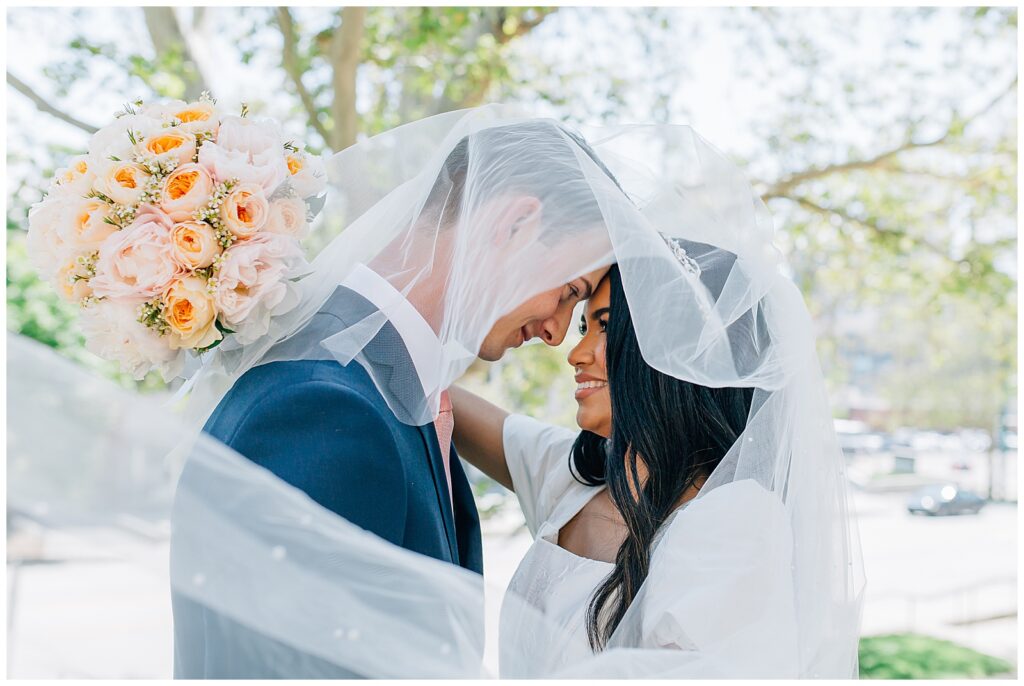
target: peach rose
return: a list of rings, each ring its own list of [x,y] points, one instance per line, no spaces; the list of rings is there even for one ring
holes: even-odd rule
[[[64,210],[58,229],[65,244],[72,250],[76,252],[88,252],[94,250],[112,234],[117,231],[117,227],[105,221],[109,216],[110,206],[105,202],[95,198],[83,198],[83,199],[69,203]]]
[[[219,126],[214,105],[210,102],[198,101],[171,109],[171,115],[182,123],[178,127],[192,134],[209,133],[216,135]]]
[[[163,211],[151,205],[141,205],[134,222],[124,230],[113,233],[100,245],[95,277],[90,282],[96,296],[142,300],[157,296],[164,292],[172,280],[185,272],[174,259],[171,240],[172,220]]]
[[[268,232],[280,234],[300,239],[304,238],[308,233],[309,226],[307,218],[307,207],[303,200],[293,197],[283,197],[270,202],[270,211],[268,220],[264,230]]]
[[[166,161],[175,160],[182,165],[192,162],[196,151],[196,140],[193,134],[180,130],[180,127],[173,127],[154,132],[139,143],[139,151],[145,155],[153,157],[158,161]]]
[[[197,277],[191,276],[176,280],[170,285],[163,297],[164,305],[164,315],[172,334],[170,344],[172,348],[205,348],[220,340],[223,336],[216,326],[217,313],[213,299],[208,290],[207,281]]]
[[[214,183],[206,169],[195,163],[187,163],[178,167],[165,179],[160,198],[160,206],[173,220],[180,222],[192,219],[194,211],[208,202],[213,189]]]
[[[189,221],[176,224],[173,228],[171,236],[172,248],[172,253],[178,264],[185,269],[191,270],[208,267],[212,264],[214,260],[223,250],[212,227],[204,222]]]
[[[267,221],[269,214],[269,205],[260,186],[252,183],[243,183],[238,185],[225,197],[221,207],[221,218],[226,228],[239,239],[247,239],[263,228]]]
[[[127,161],[116,161],[108,160],[97,164],[97,174],[93,184],[94,189],[110,198],[115,202],[124,205],[131,205],[137,202],[145,186],[151,175],[141,165]]]

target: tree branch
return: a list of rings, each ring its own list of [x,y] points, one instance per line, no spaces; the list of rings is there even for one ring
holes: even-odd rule
[[[277,7],[277,21],[283,37],[282,60],[284,69],[293,82],[297,93],[307,114],[310,124],[319,134],[326,144],[330,145],[330,136],[325,126],[320,120],[318,111],[312,96],[302,82],[302,74],[298,61],[296,36],[294,23],[288,7]]]
[[[886,228],[871,220],[854,216],[842,209],[831,207],[824,207],[805,197],[795,196],[778,196],[796,203],[802,207],[815,213],[824,216],[834,215],[847,222],[854,223],[870,230],[878,235],[893,238],[910,238],[947,260],[952,259],[947,251],[922,238],[910,236],[904,231]]]
[[[346,148],[355,142],[358,129],[358,116],[356,108],[356,77],[362,51],[362,45],[367,7],[349,7],[341,9],[341,27],[330,36],[329,55],[333,70],[332,82],[334,99],[332,105],[333,127],[330,131],[330,146],[336,151]]]
[[[9,72],[7,72],[6,77],[7,83],[32,101],[39,110],[49,114],[90,134],[92,134],[98,131],[98,127],[85,123],[58,109],[34,91],[26,84]]]
[[[943,144],[972,122],[987,113],[1017,86],[1017,76],[1015,75],[1012,81],[989,102],[975,113],[962,120],[954,116],[953,121],[942,135],[930,141],[916,142],[909,140],[894,148],[867,159],[833,164],[792,174],[770,186],[762,197],[766,199],[777,197],[788,197],[789,191],[803,183],[835,174],[857,170],[874,168],[908,150],[937,146]]]

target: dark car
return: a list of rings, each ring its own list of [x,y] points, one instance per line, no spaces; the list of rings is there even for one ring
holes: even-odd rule
[[[942,515],[977,514],[984,505],[986,500],[971,492],[951,484],[923,487],[911,495],[907,503],[907,509],[911,514]]]

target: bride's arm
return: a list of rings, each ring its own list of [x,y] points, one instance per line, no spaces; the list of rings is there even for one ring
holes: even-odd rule
[[[458,454],[493,479],[510,490],[514,490],[510,473],[507,465],[503,441],[503,425],[509,413],[464,388],[452,386],[449,390],[455,420],[453,438]]]

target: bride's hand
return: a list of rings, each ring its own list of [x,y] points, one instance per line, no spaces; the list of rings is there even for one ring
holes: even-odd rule
[[[503,428],[504,422],[509,413],[466,389],[453,385],[448,391],[453,406],[454,424],[453,438],[458,454],[493,479],[510,490],[513,490],[512,481],[506,462],[503,440]]]

